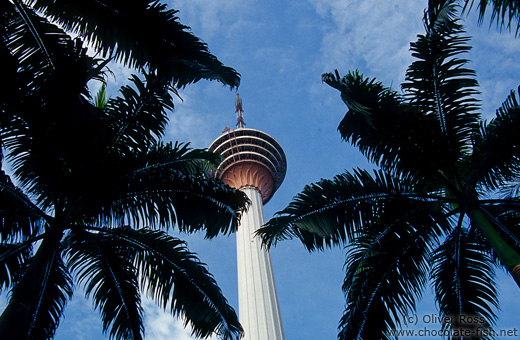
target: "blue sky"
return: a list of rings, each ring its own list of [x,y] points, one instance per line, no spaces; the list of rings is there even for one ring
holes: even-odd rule
[[[206,42],[211,50],[223,63],[236,69],[243,76],[239,92],[243,100],[244,116],[247,127],[263,130],[277,139],[287,155],[288,171],[283,184],[265,208],[266,220],[285,206],[305,185],[340,173],[347,169],[370,166],[356,149],[342,141],[336,129],[346,110],[337,91],[321,83],[321,74],[339,69],[340,75],[357,68],[367,76],[374,77],[397,90],[412,59],[408,44],[423,32],[422,17],[427,0],[407,0],[392,1],[370,0],[289,0],[285,1],[263,0],[179,0],[168,2],[171,8],[178,9],[181,22],[191,27],[194,33]],[[286,338],[292,340],[336,339],[337,325],[343,312],[344,298],[341,289],[343,274],[344,253],[342,249],[334,249],[319,253],[308,254],[297,240],[283,241],[271,251],[278,289]],[[476,69],[481,88],[484,117],[490,118],[509,93],[520,85],[520,40],[506,32],[498,33],[495,27],[488,29],[488,20],[479,28],[474,14],[465,21],[474,48],[467,57],[472,60],[470,67]],[[206,148],[219,135],[225,126],[233,127],[235,122],[234,107],[235,92],[218,83],[203,81],[180,90],[182,101],[177,100],[166,135],[167,140],[191,141],[193,147]],[[209,267],[232,305],[238,307],[237,297],[235,240],[234,236],[205,240],[199,235],[180,235]],[[102,338],[101,325],[89,302],[81,298],[82,292],[77,289],[75,299],[69,303],[65,319],[56,336],[58,340],[71,339],[86,340]],[[191,339],[179,322],[155,309],[152,302],[146,301],[146,339]],[[500,275],[501,306],[496,329],[520,328],[516,311],[512,306],[518,295],[518,289],[510,278]],[[423,316],[438,313],[428,288],[418,311],[419,325]],[[120,67],[112,66],[116,79],[108,79],[113,85],[124,82],[130,72]],[[439,329],[440,325],[422,324],[431,329]]]

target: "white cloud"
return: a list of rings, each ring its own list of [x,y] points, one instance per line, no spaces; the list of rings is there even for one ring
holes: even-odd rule
[[[78,290],[73,299],[69,302],[65,312],[65,318],[62,320],[57,332],[55,339],[89,340],[93,339],[108,338],[108,336],[103,336],[102,327],[98,311],[95,311],[90,301],[85,299],[82,295],[82,292]],[[197,338],[191,336],[191,330],[189,326],[185,328],[182,320],[174,317],[157,306],[153,300],[143,296],[142,299],[142,306],[144,310],[145,339],[150,340],[193,340]],[[5,307],[5,295],[0,295],[0,311]],[[216,339],[216,337],[210,337],[209,340]]]
[[[229,26],[239,29],[243,22],[243,18],[246,17],[251,8],[255,3],[251,0],[216,0],[212,1],[202,0],[176,0],[170,2],[170,7],[179,10],[178,16],[180,17],[182,23],[194,28],[197,36],[203,37],[203,40],[212,38],[215,34],[226,34],[229,30]]]
[[[476,70],[480,88],[484,118],[488,119],[495,116],[495,112],[513,89],[516,92],[520,82],[518,75],[520,71],[520,65],[516,56],[520,55],[520,46],[518,39],[513,39],[512,34],[505,32],[499,33],[494,26],[489,29],[487,23],[477,28],[476,17],[466,19],[466,23],[469,32],[472,37],[470,44],[475,47],[470,51],[469,58],[473,62],[469,65]]]
[[[423,10],[427,5],[426,1],[398,1],[382,2],[377,0],[357,1],[329,0],[321,0],[312,3],[317,14],[324,19],[331,22],[323,36],[321,63],[322,72],[330,72],[337,68],[342,75],[348,70],[359,69],[368,77],[374,77],[397,90],[403,81],[407,67],[413,60],[409,48],[409,42],[417,40],[417,34],[423,34],[424,29],[422,24]],[[477,24],[477,13],[473,10],[462,22],[472,39],[469,43],[473,48],[467,57],[470,61],[468,67],[476,69],[480,87],[484,118],[491,118],[512,89],[516,90],[520,83],[516,76],[520,69],[520,65],[514,56],[520,55],[520,45],[517,40],[511,38],[512,34],[505,32],[498,32],[494,25],[489,28],[487,20],[480,28]]]
[[[322,49],[322,60],[324,70],[331,71],[337,67],[342,72],[358,68],[367,76],[376,77],[387,85],[391,82],[401,83],[404,78],[404,73],[411,60],[409,49],[409,44],[422,29],[421,22],[423,10],[426,2],[414,1],[390,1],[384,2],[376,0],[360,1],[323,0],[314,3],[317,13],[323,18],[332,22],[323,40]]]
[[[149,298],[143,298],[143,306],[145,310],[145,335],[147,340],[169,340],[173,339],[180,340],[184,340],[197,339],[191,336],[191,331],[189,327],[184,328],[183,321],[174,317],[161,309]],[[211,337],[208,339],[216,339],[216,337]]]
[[[169,114],[169,123],[167,127],[164,139],[169,140],[183,142],[190,142],[192,147],[197,148],[207,148],[224,127],[224,122],[217,118],[219,112],[224,112],[229,111],[230,122],[234,120],[233,95],[228,88],[224,88],[221,84],[214,82],[201,82],[190,86],[180,91],[181,100],[177,98],[173,101],[175,106],[174,111]],[[219,99],[227,95],[230,99],[230,107],[215,107],[215,98]]]
[[[209,130],[208,123],[201,114],[197,114],[188,109],[181,108],[175,110],[170,116],[170,121],[167,127],[165,138],[167,140],[172,140],[182,142],[190,142],[192,147],[203,148],[209,146],[208,139],[211,137],[201,132]],[[213,135],[215,137],[214,132]]]

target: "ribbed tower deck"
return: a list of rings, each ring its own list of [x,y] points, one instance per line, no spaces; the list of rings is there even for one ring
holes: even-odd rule
[[[245,332],[244,340],[285,340],[275,281],[269,252],[261,247],[261,242],[258,237],[254,237],[254,232],[265,223],[263,206],[272,196],[284,179],[286,171],[286,160],[284,152],[275,139],[262,131],[243,128],[243,120],[239,119],[238,129],[227,131],[213,142],[209,150],[221,154],[224,158],[217,171],[217,176],[227,184],[246,193],[252,204],[242,217],[240,226],[237,233],[237,256],[238,278],[239,308],[239,318]]]

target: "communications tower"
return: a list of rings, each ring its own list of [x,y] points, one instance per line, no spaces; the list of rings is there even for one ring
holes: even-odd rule
[[[245,331],[244,340],[285,340],[275,281],[269,252],[261,246],[260,238],[254,236],[255,231],[265,223],[263,208],[281,184],[285,176],[286,170],[286,157],[281,147],[272,136],[258,130],[245,128],[243,117],[242,101],[238,94],[235,103],[237,119],[237,130],[225,129],[224,133],[211,144],[209,150],[220,154],[224,157],[217,170],[217,177],[230,186],[244,192],[251,201],[250,207],[242,216],[237,235],[237,259],[238,279],[239,319]]]

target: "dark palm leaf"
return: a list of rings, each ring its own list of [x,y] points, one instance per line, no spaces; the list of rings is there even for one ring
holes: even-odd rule
[[[273,246],[277,241],[288,238],[298,237],[309,250],[321,249],[335,245],[341,245],[352,239],[366,224],[377,223],[380,213],[385,210],[388,215],[392,209],[387,208],[387,204],[399,198],[402,202],[410,205],[411,210],[394,210],[394,218],[401,219],[410,214],[431,212],[432,217],[436,223],[445,223],[442,210],[438,203],[434,201],[435,196],[422,195],[415,190],[410,178],[401,178],[395,177],[381,171],[375,172],[375,176],[371,176],[366,170],[356,170],[354,174],[347,172],[337,176],[332,180],[323,180],[315,184],[307,185],[301,193],[297,195],[289,205],[268,222],[258,231],[267,246]]]
[[[100,233],[100,237],[118,239],[118,244],[122,244],[134,254],[133,260],[140,273],[142,287],[155,299],[162,308],[169,309],[176,315],[182,315],[188,323],[192,325],[194,336],[205,338],[215,331],[223,339],[238,339],[242,331],[232,307],[227,302],[212,276],[207,270],[206,266],[187,250],[184,242],[161,231],[146,229],[135,230],[130,228],[117,228],[115,229],[95,229]]]
[[[240,79],[238,73],[233,69],[225,66],[214,56],[208,50],[207,45],[189,31],[189,27],[182,25],[178,20],[177,11],[167,9],[166,5],[154,0],[132,1],[109,0],[97,1],[92,0],[71,3],[65,0],[28,0],[27,2],[62,25],[66,29],[77,33],[83,37],[105,56],[110,56],[132,67],[158,70],[159,74],[173,80],[174,85],[181,87],[202,79],[216,80],[232,87],[238,87]],[[142,23],[136,26],[136,22]]]
[[[497,227],[499,234],[515,247],[520,249],[520,198],[516,197],[507,197],[503,199],[497,199],[486,202],[482,202],[481,209]],[[487,245],[487,241],[482,243]],[[490,248],[490,254],[492,251]]]
[[[27,20],[31,21],[31,26],[42,32],[37,39],[43,41],[57,52],[62,50],[63,40],[66,36],[55,26],[50,24],[44,19],[38,17],[32,11],[21,4],[26,10],[25,18],[20,16],[12,2],[4,1],[1,6],[6,12],[2,11],[2,38],[0,42],[8,55],[6,66],[9,84],[8,89],[0,94],[0,107],[2,115],[0,128],[1,138],[7,148],[13,148],[24,139],[27,132],[27,125],[23,117],[24,112],[31,112],[42,107],[42,98],[38,91],[43,87],[53,69],[50,57],[50,52],[43,53],[31,30],[27,26]]]
[[[338,129],[343,137],[354,145],[373,162],[385,169],[413,175],[418,178],[431,177],[439,170],[448,171],[456,167],[459,159],[470,151],[479,116],[475,111],[479,106],[475,98],[477,83],[474,78],[474,71],[464,68],[467,61],[457,56],[468,51],[467,38],[461,37],[462,28],[454,19],[454,5],[447,1],[440,1],[428,13],[425,19],[427,34],[419,36],[418,42],[411,44],[412,54],[419,59],[411,65],[407,72],[406,81],[402,86],[406,92],[404,98],[373,79],[366,79],[357,72],[348,73],[345,77],[341,78],[338,73],[322,75],[323,81],[340,91],[342,99],[349,109]]]
[[[137,271],[133,264],[135,255],[134,249],[130,248],[115,235],[103,233],[92,233],[80,230],[73,230],[65,241],[68,249],[68,264],[78,277],[79,282],[85,286],[86,295],[92,298],[95,306],[100,312],[103,323],[103,332],[109,332],[110,338],[119,339],[142,339],[144,331],[141,301],[137,279]]]
[[[481,241],[461,226],[457,226],[432,256],[433,268],[432,274],[437,302],[439,306],[441,319],[448,320],[443,326],[444,329],[454,331],[458,330],[471,331],[473,336],[479,337],[485,334],[494,334],[491,328],[496,317],[494,309],[498,308],[498,296],[495,286],[495,273],[493,264],[488,252],[482,245]],[[482,333],[476,333],[478,328]]]
[[[358,229],[365,217],[370,218],[370,213],[376,202],[385,198],[388,192],[386,187],[379,187],[366,171],[358,171],[353,174],[347,172],[337,176],[332,180],[323,180],[315,184],[307,185],[302,192],[295,196],[285,209],[276,213],[277,215],[256,232],[261,236],[268,247],[275,245],[280,240],[296,237],[300,239],[309,251],[345,243],[354,236],[354,232]],[[363,210],[367,210],[368,214],[362,214]]]
[[[211,169],[215,169],[223,157],[218,154],[201,149],[195,149],[191,148],[189,143],[182,143],[178,142],[170,143],[160,143],[149,149],[143,161],[143,166],[134,172],[135,174],[149,171],[153,169],[166,168],[188,174],[197,175],[208,173]]]
[[[66,179],[69,175],[71,154],[89,152],[90,146],[96,139],[97,129],[93,128],[92,114],[93,106],[89,103],[90,95],[86,85],[89,80],[99,78],[104,64],[86,55],[86,51],[79,40],[72,40],[56,27],[47,23],[43,19],[39,26],[41,31],[47,33],[43,37],[47,48],[53,57],[54,67],[46,71],[46,61],[36,49],[27,51],[29,56],[19,56],[21,70],[28,70],[29,74],[25,78],[22,71],[19,80],[20,93],[26,96],[17,101],[18,105],[8,107],[12,124],[2,126],[2,138],[6,146],[8,159],[12,161],[13,168],[20,185],[33,194],[38,195],[43,191],[52,192],[57,190],[60,182],[67,188]],[[22,52],[27,46],[20,41],[21,48],[17,49],[17,45],[13,43],[12,49]],[[52,204],[52,196],[49,202],[39,202],[45,208]],[[41,76],[30,71],[31,69],[43,70]]]
[[[6,116],[11,114],[12,107],[17,105],[17,101],[19,98],[19,93],[17,85],[18,69],[19,64],[17,58],[12,54],[11,50],[8,46],[9,42],[13,40],[8,32],[16,31],[21,32],[21,23],[12,2],[6,1],[0,3],[0,60],[2,60],[3,67],[5,74],[3,75],[5,83],[10,85],[0,92],[0,111],[2,114],[1,122],[2,126],[8,125],[11,117]]]
[[[2,15],[3,23],[2,31],[3,37],[2,45],[11,56],[9,65],[13,66],[16,73],[11,79],[10,88],[16,89],[14,98],[4,98],[13,104],[23,104],[27,105],[26,101],[36,95],[51,74],[55,76],[56,72],[76,71],[73,73],[67,73],[68,86],[79,84],[82,89],[82,82],[86,79],[77,72],[85,71],[85,67],[76,69],[72,67],[68,70],[63,70],[65,64],[60,67],[60,64],[71,57],[78,56],[81,49],[78,38],[75,43],[62,29],[39,16],[32,9],[17,1],[7,2],[8,6],[4,5],[6,12]],[[18,11],[12,3],[16,3],[22,7]],[[25,15],[19,15],[22,9]],[[82,95],[89,95],[84,90]],[[88,74],[89,68],[87,68],[85,74]],[[16,105],[11,108],[16,109]]]
[[[217,180],[197,171],[203,167],[200,163],[215,160],[215,155],[201,150],[192,150],[182,144],[159,144],[144,154],[127,155],[124,163],[115,164],[105,170],[104,177],[97,177],[104,184],[94,183],[96,190],[83,191],[84,195],[81,206],[77,209],[78,214],[105,224],[116,224],[131,222],[135,227],[143,223],[149,226],[168,226],[176,225],[181,231],[192,232],[204,229],[207,237],[214,237],[221,233],[228,233],[236,231],[238,218],[247,201],[244,194],[229,187]]]
[[[475,136],[475,142],[472,160],[473,164],[472,168],[475,169],[473,176],[476,183],[482,183],[492,190],[496,189],[508,182],[517,178],[520,174],[520,137],[516,127],[520,126],[520,106],[516,94],[512,91],[508,98],[497,111],[496,118],[481,127],[481,133]]]
[[[208,271],[205,265],[199,261],[195,255],[187,250],[184,243],[162,232],[147,230],[136,231],[127,229],[127,235],[135,239],[127,241],[137,243],[140,247],[137,260],[143,276],[143,284],[147,286],[148,293],[155,298],[164,309],[168,308],[176,315],[184,315],[186,319],[185,324],[192,324],[193,334],[198,337],[206,338],[214,331],[223,339],[238,339],[243,332],[233,309],[227,302],[212,276]]]
[[[172,173],[168,175],[168,171],[146,172],[150,176],[159,177],[165,175],[165,180],[161,182],[157,181],[151,186],[145,186],[136,179],[142,179],[146,174],[141,174],[136,178],[135,185],[131,187],[130,198],[136,201],[138,205],[146,209],[149,217],[160,217],[159,224],[167,226],[175,223],[180,231],[191,232],[204,230],[208,238],[216,237],[220,232],[226,234],[236,231],[238,226],[237,222],[246,203],[246,199],[243,194],[225,185],[216,179],[197,176],[188,176],[178,173]],[[146,199],[150,202],[155,202],[154,206],[145,207],[139,200]],[[155,213],[152,209],[156,209]]]
[[[4,172],[0,170],[0,242],[3,243],[20,240],[25,240],[38,234],[42,228],[42,223],[46,217],[44,213],[25,195],[21,189],[15,187],[8,175]]]
[[[496,20],[497,25],[501,28],[507,27],[509,30],[516,24],[516,34],[518,34],[520,27],[520,1],[516,0],[478,0],[479,22],[483,21],[488,6],[491,6],[492,10],[491,17],[491,23]],[[464,10],[470,10],[473,6],[475,2],[474,0],[465,0]]]
[[[403,97],[373,79],[364,78],[358,71],[350,72],[345,76],[341,78],[336,70],[335,74],[330,73],[322,75],[322,80],[330,86],[339,90],[342,98],[349,110],[340,123],[338,129],[342,137],[355,146],[373,162],[384,168],[414,175],[420,174],[424,176],[430,174],[441,165],[436,163],[442,159],[442,152],[447,146],[434,117],[425,115],[414,106],[407,104]]]
[[[17,88],[17,80],[22,82],[28,85],[27,92],[30,93],[36,89],[39,81],[51,72],[54,66],[51,56],[56,45],[63,43],[63,39],[67,37],[61,30],[54,25],[50,24],[47,20],[38,16],[29,8],[22,3],[17,2],[19,8],[17,9],[13,2],[4,2],[3,25],[3,38],[2,45],[7,49],[14,59],[12,66],[19,71],[17,75],[13,77],[15,88]],[[26,91],[20,91],[16,97],[23,95]],[[42,50],[42,44],[45,44],[45,50]],[[22,11],[24,15],[20,15]]]
[[[417,42],[411,44],[412,55],[418,59],[408,68],[405,82],[402,86],[410,102],[425,114],[430,115],[437,120],[437,133],[442,136],[442,144],[437,138],[429,142],[441,149],[442,162],[438,168],[442,170],[452,169],[460,158],[471,151],[474,131],[478,128],[479,114],[475,112],[479,108],[478,102],[473,96],[479,92],[475,89],[478,84],[474,78],[475,72],[464,67],[468,61],[457,56],[466,52],[471,48],[466,43],[470,38],[460,36],[463,32],[462,27],[455,18],[455,5],[450,1],[438,1],[429,8],[424,20],[426,29],[426,35],[419,35]],[[428,129],[415,129],[427,133]]]
[[[61,249],[58,241],[60,237],[55,232],[45,233],[43,241],[39,246],[34,257],[22,264],[23,273],[17,274],[16,281],[12,284],[11,297],[0,319],[0,338],[5,339],[51,339],[57,328],[67,301],[72,295],[72,280],[60,256]],[[19,251],[25,244],[20,244]],[[9,261],[9,256],[3,259]],[[9,250],[17,250],[15,247]]]
[[[30,243],[25,242],[23,243],[18,243],[0,244],[0,290],[8,288],[12,286],[20,279],[20,275],[23,274],[23,270],[29,261],[32,254],[32,248]]]
[[[140,80],[135,74],[129,80],[134,86],[127,85],[120,88],[121,97],[111,98],[104,107],[104,111],[109,123],[109,128],[114,135],[111,138],[116,152],[122,153],[129,152],[143,152],[148,150],[157,139],[162,137],[168,121],[167,115],[169,110],[173,110],[173,102],[166,83],[155,76],[151,74],[145,74],[145,81]]]
[[[355,238],[347,248],[346,275],[343,288],[347,296],[347,304],[341,321],[339,339],[387,339],[392,337],[385,330],[398,328],[400,319],[414,310],[416,299],[420,297],[428,276],[428,259],[433,246],[445,227],[437,226],[433,217],[421,212],[413,212],[410,205],[415,205],[396,196],[393,200],[388,200],[380,213],[378,222],[366,223],[364,228],[358,232],[359,236]],[[397,214],[402,218],[396,218]]]
[[[72,279],[58,252],[54,258],[45,275],[42,285],[42,289],[38,298],[38,303],[34,305],[31,311],[32,318],[26,328],[30,339],[38,340],[43,339],[52,339],[61,319],[67,301],[72,297],[73,291],[73,286]]]
[[[69,89],[54,94],[54,90],[63,87],[53,82],[48,85],[52,94],[45,96],[46,103],[43,109],[32,111],[33,115],[25,114],[24,119],[28,122],[23,135],[18,135],[13,140],[9,155],[14,159],[15,172],[21,180],[21,184],[34,194],[45,193],[39,203],[45,208],[53,205],[57,194],[67,196],[67,201],[77,203],[99,195],[99,192],[115,187],[106,184],[120,178],[125,173],[117,172],[127,170],[130,165],[137,166],[132,162],[135,153],[144,153],[162,134],[167,121],[165,109],[170,108],[171,98],[167,92],[164,84],[159,84],[151,77],[147,84],[133,77],[137,91],[125,86],[128,96],[124,99],[116,98],[104,111],[83,98],[81,94],[90,78],[101,71],[96,61],[87,57],[84,61],[82,49],[77,61],[79,68],[88,70],[84,75],[83,87],[79,86],[75,90]],[[70,100],[60,98],[63,93],[69,96]],[[49,119],[55,123],[48,124]],[[114,102],[122,104],[118,107]]]

